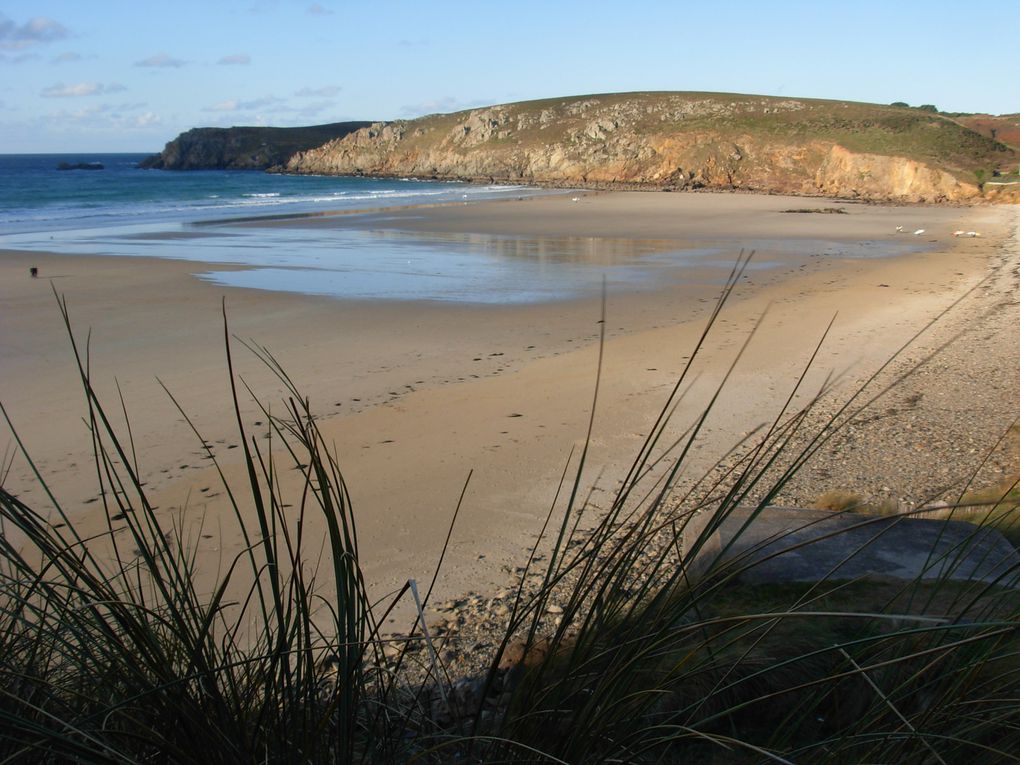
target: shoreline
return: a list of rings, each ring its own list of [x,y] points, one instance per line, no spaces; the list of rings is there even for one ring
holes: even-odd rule
[[[238,477],[236,435],[227,413],[220,296],[226,295],[231,332],[269,347],[311,399],[327,438],[336,443],[360,523],[366,575],[377,593],[391,590],[407,578],[428,579],[468,470],[475,470],[436,598],[499,587],[543,517],[570,450],[584,435],[595,378],[599,313],[595,297],[525,307],[368,303],[212,286],[193,278],[195,262],[127,258],[4,253],[0,261],[6,315],[0,341],[5,360],[3,400],[45,473],[86,525],[95,523],[85,437],[70,355],[46,278],[29,283],[26,270],[33,260],[67,298],[77,336],[92,327],[93,367],[103,399],[113,407],[116,377],[122,388],[154,502],[171,514],[186,506],[189,517],[221,518],[223,497],[195,439],[154,380],[164,381],[223,459],[228,477]],[[685,419],[724,372],[750,328],[767,312],[758,336],[732,377],[732,393],[695,460],[705,468],[783,397],[821,328],[838,309],[837,325],[810,379],[816,385],[830,369],[856,379],[985,273],[985,263],[1005,232],[979,240],[939,240],[946,248],[888,259],[847,260],[812,258],[767,272],[749,272],[711,337]],[[590,465],[629,460],[700,330],[718,289],[704,285],[663,286],[652,293],[609,295],[604,378]],[[695,232],[668,215],[673,195],[599,194],[577,205],[560,196],[431,209],[426,216],[387,209],[388,225],[413,231],[452,230],[570,235],[589,226],[593,236],[662,233],[689,240]],[[811,237],[837,217],[840,231],[865,224],[864,215],[774,215],[777,198],[741,196],[721,205],[698,201],[692,208],[721,239],[735,234],[730,218],[738,208],[767,233],[800,218]],[[254,389],[275,404],[284,391],[271,375],[235,344],[235,364]],[[1008,210],[939,208],[930,214],[943,225],[960,216],[1004,229]],[[868,206],[865,232],[891,232],[903,209]],[[224,532],[199,557],[209,568],[236,553],[238,540]],[[41,501],[19,459],[9,478],[29,503]],[[334,225],[380,226],[377,214],[312,221],[311,228]],[[259,412],[246,403],[244,423],[258,434]],[[602,478],[608,487],[615,477],[612,466]]]

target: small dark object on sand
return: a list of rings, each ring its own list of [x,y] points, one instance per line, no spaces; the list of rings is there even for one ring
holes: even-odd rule
[[[848,214],[844,208],[827,207],[823,208],[799,208],[782,210],[783,213],[798,213],[802,214],[806,213],[835,214]]]
[[[30,267],[30,274],[32,278],[37,278],[38,276],[38,268],[36,267]]]

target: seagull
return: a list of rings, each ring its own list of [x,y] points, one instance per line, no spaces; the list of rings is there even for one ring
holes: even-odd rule
[[[967,233],[962,230],[958,230],[953,232],[953,237],[958,237],[966,235],[966,234]]]
[[[572,197],[571,201],[575,203],[579,202],[579,197]]]
[[[897,232],[902,232],[904,231],[904,227],[902,226],[897,226],[896,229]]]
[[[970,231],[966,232],[965,236],[970,237],[979,237],[982,235],[978,232],[973,231]]]
[[[916,237],[925,233],[925,229],[919,229],[913,232]]]

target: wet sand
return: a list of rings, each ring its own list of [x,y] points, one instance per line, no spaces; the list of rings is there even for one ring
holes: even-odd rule
[[[84,404],[52,289],[66,297],[77,337],[90,333],[94,383],[115,412],[120,384],[147,487],[162,513],[206,519],[200,562],[210,572],[240,549],[240,539],[230,529],[223,491],[194,435],[160,385],[164,383],[215,449],[230,479],[240,478],[238,440],[229,401],[221,309],[225,299],[231,334],[267,346],[311,400],[327,439],[336,444],[359,521],[363,566],[374,593],[386,592],[409,578],[429,580],[465,479],[474,471],[440,583],[440,596],[498,587],[540,526],[572,448],[583,442],[596,378],[601,309],[599,296],[544,304],[481,306],[422,302],[361,302],[214,286],[193,277],[203,266],[177,261],[2,252],[0,355],[4,361],[0,399],[58,498],[86,524],[101,528]],[[831,372],[858,380],[984,274],[990,249],[1006,232],[1011,209],[890,207],[765,196],[616,193],[566,196],[248,224],[318,229],[336,226],[530,237],[608,237],[773,247],[800,240],[898,242],[897,226],[926,229],[927,252],[887,259],[768,254],[775,267],[746,273],[695,367],[698,377],[676,418],[677,434],[695,417],[764,313],[757,335],[735,370],[690,469],[705,469],[742,435],[774,414],[833,315],[834,328],[809,377],[806,396]],[[688,357],[713,305],[728,258],[692,281],[669,279],[658,290],[612,292],[607,296],[603,377],[589,462],[591,480],[610,488],[631,459]],[[238,374],[277,412],[284,388],[251,353],[234,343]],[[4,485],[37,508],[49,504],[21,457],[15,457]],[[241,416],[255,435],[265,430],[260,410],[246,401]],[[843,206],[847,215],[782,213],[784,209]],[[956,228],[983,231],[980,239],[953,239]],[[297,473],[285,470],[285,488],[293,490]],[[39,267],[41,278],[28,277],[29,266]]]

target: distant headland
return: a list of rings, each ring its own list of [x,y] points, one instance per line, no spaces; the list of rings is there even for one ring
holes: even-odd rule
[[[222,128],[201,127],[191,129],[168,142],[161,153],[148,157],[139,164],[141,168],[175,170],[223,169],[263,170],[288,161],[295,153],[317,147],[373,123],[365,121],[352,121],[305,127],[257,127],[253,126]]]
[[[881,105],[856,102],[714,93],[649,92],[578,96],[507,104],[391,122],[352,122],[306,128],[197,128],[184,133],[142,166],[179,169],[208,167],[262,169],[282,173],[409,177],[604,189],[737,190],[906,202],[963,202],[1016,196],[1014,186],[986,181],[1018,172],[1018,150],[1009,140],[1020,138],[1020,115],[1003,116],[942,114],[933,106]]]

